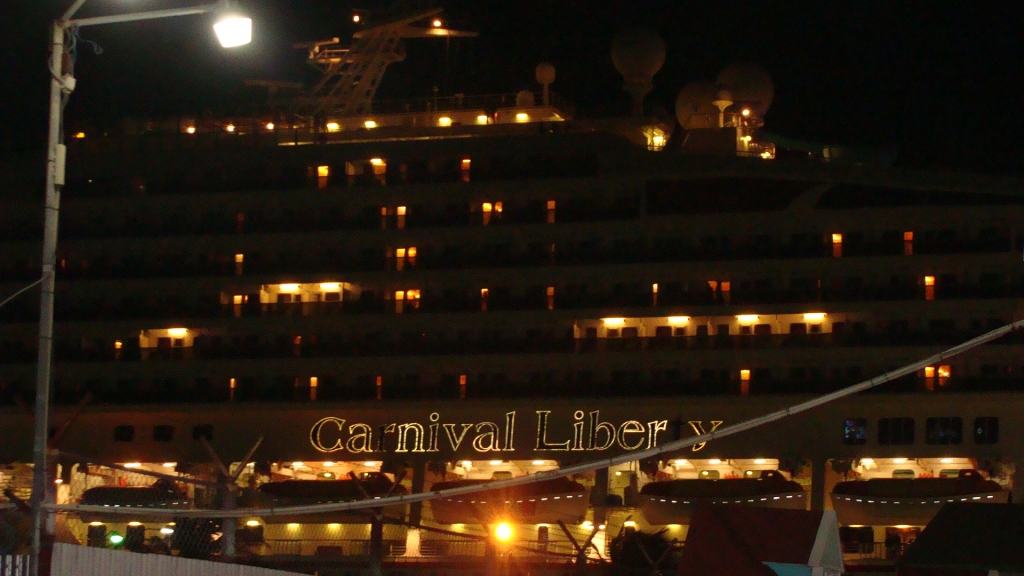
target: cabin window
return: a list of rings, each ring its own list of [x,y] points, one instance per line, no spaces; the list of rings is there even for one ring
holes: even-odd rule
[[[832,255],[834,258],[838,258],[842,257],[842,251],[843,235],[839,233],[834,233],[831,235],[832,241]]]
[[[133,425],[119,425],[114,428],[114,440],[117,442],[133,442],[135,429]]]
[[[843,443],[847,445],[861,445],[866,444],[867,434],[867,420],[864,418],[853,418],[844,420]]]
[[[199,440],[204,438],[208,441],[212,441],[213,435],[213,427],[209,424],[193,425],[192,434],[193,440],[199,441]]]
[[[946,445],[962,443],[962,432],[963,422],[961,417],[933,417],[926,420],[926,442],[929,444]]]
[[[880,418],[878,428],[878,441],[879,445],[908,445],[913,444],[915,439],[914,432],[914,418]]]
[[[892,478],[897,479],[912,479],[916,477],[916,473],[910,469],[897,469],[892,471]]]
[[[701,479],[712,480],[716,480],[720,479],[720,472],[717,470],[701,470],[699,477]]]
[[[999,437],[999,419],[996,417],[977,417],[974,423],[974,440],[976,444],[997,444]]]
[[[170,442],[173,440],[174,430],[174,426],[170,425],[156,425],[153,430],[153,440],[159,442]]]
[[[958,478],[962,469],[942,469],[939,473],[939,478]]]

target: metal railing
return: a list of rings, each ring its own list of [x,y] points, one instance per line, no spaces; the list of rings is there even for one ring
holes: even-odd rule
[[[0,576],[27,576],[29,573],[29,557],[17,555],[0,555]]]

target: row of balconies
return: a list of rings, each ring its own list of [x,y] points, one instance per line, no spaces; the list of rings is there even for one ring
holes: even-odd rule
[[[248,335],[242,336],[196,335],[192,346],[173,347],[169,338],[166,346],[140,348],[138,339],[126,337],[116,347],[113,340],[104,342],[59,339],[55,345],[54,358],[60,362],[95,362],[153,360],[192,360],[422,356],[602,353],[611,351],[634,352],[651,352],[799,348],[945,346],[955,345],[976,336],[979,332],[955,331],[891,332],[883,333],[851,332],[819,334],[774,334],[667,336],[620,338],[574,338],[570,328],[565,336],[559,337],[554,331],[528,330],[524,336],[508,336],[486,331],[473,338],[466,331],[457,338],[433,336],[418,332],[404,334],[398,339],[389,339],[381,333],[358,334],[349,337],[313,335],[299,336],[280,334],[270,338]],[[0,363],[35,362],[35,349],[22,343],[6,341],[0,347]],[[998,341],[1002,345],[1024,345],[1024,333],[1014,332]]]
[[[774,378],[768,373],[747,381],[723,379],[718,376],[695,379],[681,377],[677,371],[658,370],[654,371],[619,371],[603,374],[588,371],[535,373],[510,377],[503,373],[474,374],[468,384],[460,384],[459,376],[453,374],[432,378],[411,374],[383,378],[380,382],[372,375],[349,376],[325,375],[318,377],[316,386],[309,386],[309,378],[280,375],[259,377],[243,375],[237,378],[182,378],[172,375],[153,378],[98,378],[75,380],[56,377],[53,388],[54,400],[60,404],[77,404],[88,391],[97,403],[163,403],[249,401],[282,402],[443,399],[572,397],[576,398],[743,395],[782,394],[822,394],[856,383],[867,376],[850,377],[845,372],[835,377],[794,379]],[[876,388],[881,393],[938,392],[987,392],[1024,390],[1024,378],[948,377],[940,383],[933,379],[911,375]],[[30,400],[32,387],[29,381],[0,381],[0,405]]]
[[[860,302],[949,300],[1012,298],[1024,297],[1024,284],[964,285],[954,283],[953,279],[941,277],[935,285],[865,285],[860,278],[849,278],[845,283],[828,287],[804,286],[786,289],[754,287],[712,290],[704,283],[687,289],[680,283],[660,284],[656,295],[651,286],[618,284],[609,292],[591,294],[583,284],[552,287],[535,286],[516,293],[502,286],[488,288],[485,295],[478,289],[421,289],[419,299],[400,302],[388,298],[389,294],[364,289],[358,297],[346,301],[320,302],[259,303],[259,294],[248,295],[249,303],[237,305],[221,303],[221,297],[175,294],[147,298],[113,293],[106,297],[87,298],[58,294],[56,316],[58,322],[104,320],[149,319],[179,319],[229,317],[323,316],[351,314],[434,313],[547,310],[599,310],[598,314],[630,308],[647,308],[797,304]],[[28,297],[5,304],[0,323],[33,321],[38,317],[38,303]]]

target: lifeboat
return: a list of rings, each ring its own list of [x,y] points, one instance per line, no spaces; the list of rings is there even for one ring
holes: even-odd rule
[[[103,486],[87,489],[82,495],[79,501],[80,505],[99,506],[114,508],[156,508],[180,510],[188,510],[193,508],[193,503],[184,490],[171,482],[160,480],[149,486],[130,487],[116,486]],[[144,514],[129,516],[88,512],[81,515],[83,522],[117,522],[127,520],[143,522],[167,522],[167,516],[148,516]]]
[[[925,526],[945,503],[957,502],[1007,503],[1010,495],[998,483],[985,479],[977,470],[961,470],[956,478],[942,478],[872,479],[841,482],[836,485],[831,495],[832,503],[841,524],[848,525],[888,526],[899,525]]]
[[[569,523],[577,523],[585,517],[589,504],[588,491],[583,485],[566,478],[559,478],[503,489],[488,490],[447,498],[437,498],[430,501],[434,521],[445,524],[470,524],[489,523],[500,520],[516,523],[554,523],[560,520]],[[430,490],[435,491],[475,485],[485,484],[493,480],[458,480],[435,483]]]
[[[638,497],[639,508],[650,525],[689,524],[694,507],[698,504],[731,505],[739,504],[743,505],[791,509],[805,509],[807,500],[803,489],[798,483],[787,480],[778,471],[762,471],[760,478],[747,478],[714,480],[698,479],[681,479],[648,483],[642,488]]]
[[[397,496],[408,493],[406,489],[400,485],[392,488],[392,481],[385,475],[378,473],[364,475],[358,482],[351,479],[325,480],[287,480],[266,483],[258,487],[255,495],[240,499],[240,507],[268,508],[273,507],[298,506],[357,501],[366,499],[363,490],[371,497]],[[365,524],[370,522],[370,511],[347,511],[306,514],[270,516],[262,518],[266,524],[311,523]],[[406,505],[393,505],[384,507],[382,512],[385,516],[393,518],[404,518]]]

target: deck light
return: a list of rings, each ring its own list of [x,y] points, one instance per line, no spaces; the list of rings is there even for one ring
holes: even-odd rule
[[[620,317],[618,318],[604,318],[603,322],[606,327],[618,327],[624,325],[625,319]]]
[[[494,534],[496,539],[503,542],[507,542],[511,540],[513,536],[512,528],[509,524],[505,522],[500,522],[495,528]]]

